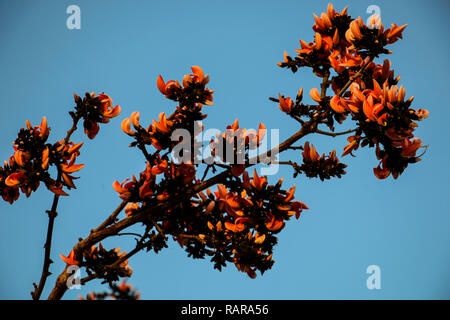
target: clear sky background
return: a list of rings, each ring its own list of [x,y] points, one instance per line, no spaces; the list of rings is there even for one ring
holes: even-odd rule
[[[79,237],[84,237],[121,202],[111,185],[115,179],[121,181],[144,168],[143,157],[135,150],[127,147],[132,140],[121,131],[120,122],[134,111],[140,110],[142,123],[148,123],[162,111],[172,112],[174,105],[160,94],[155,85],[157,75],[161,73],[165,79],[181,79],[192,65],[199,65],[210,75],[215,105],[205,109],[209,114],[205,127],[222,129],[238,117],[242,126],[256,128],[261,121],[269,128],[279,128],[282,140],[299,128],[267,98],[282,93],[293,97],[301,86],[307,91],[320,85],[308,68],[294,74],[276,66],[286,49],[292,56],[299,45],[298,40],[312,41],[313,13],[319,14],[326,10],[327,1],[232,1],[228,0],[108,1],[24,1],[2,0],[0,4],[0,161],[12,155],[11,143],[27,118],[36,126],[45,114],[52,129],[49,141],[61,140],[72,123],[67,113],[73,106],[73,92],[83,95],[85,91],[106,92],[122,107],[122,114],[101,128],[95,140],[90,142],[80,129],[71,139],[76,142],[85,141],[79,161],[86,164],[70,197],[60,199],[54,234],[51,272],[43,298],[47,296],[64,264],[57,255],[68,253]],[[368,5],[379,5],[384,25],[409,23],[402,40],[389,47],[395,54],[388,56],[406,88],[407,97],[414,95],[416,108],[428,108],[431,117],[421,123],[415,134],[430,146],[421,163],[410,166],[398,180],[389,179],[381,181],[374,177],[372,170],[377,164],[373,149],[359,149],[356,157],[343,159],[349,166],[345,178],[324,182],[299,176],[295,181],[289,168],[283,168],[273,181],[284,175],[286,186],[297,184],[296,198],[308,204],[311,209],[303,214],[300,220],[292,220],[280,235],[274,256],[274,268],[253,281],[230,264],[221,274],[206,260],[191,260],[176,243],[157,255],[142,253],[129,261],[135,273],[130,280],[140,291],[145,299],[450,299],[449,125],[450,111],[448,103],[449,1],[366,1],[334,1],[338,11],[348,4],[350,16],[368,18]],[[47,218],[45,211],[51,207],[52,195],[43,186],[28,199],[23,196],[13,205],[0,201],[0,299],[29,299],[33,282],[38,282],[41,274]],[[345,138],[312,137],[312,141],[322,154],[336,148],[339,154],[346,143]],[[381,290],[366,289],[366,268],[373,264],[381,267]],[[68,30],[66,9],[71,3],[81,7],[81,30]],[[66,300],[102,288],[97,280],[79,290],[67,291]],[[108,247],[114,245],[128,251],[135,240],[121,236],[103,244]],[[291,159],[300,158],[299,154],[291,153]]]

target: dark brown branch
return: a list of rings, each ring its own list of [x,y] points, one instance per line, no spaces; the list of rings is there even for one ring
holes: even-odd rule
[[[45,249],[43,267],[41,277],[38,285],[34,284],[34,289],[31,293],[33,300],[39,300],[46,282],[46,280],[51,273],[49,271],[50,264],[53,262],[50,257],[51,255],[51,245],[54,225],[54,221],[57,215],[57,208],[60,195],[55,194],[53,200],[51,209],[47,212],[49,219],[48,227],[47,232],[46,241],[44,245],[44,251]],[[72,127],[68,130],[65,138],[64,139],[64,144],[68,143],[73,132],[77,129],[77,125],[81,117],[75,115],[73,118],[73,122]],[[56,181],[56,185],[61,184],[61,179],[62,173],[60,168],[58,168],[58,173]]]
[[[291,146],[287,149],[294,150],[303,150],[303,146]]]
[[[341,132],[328,132],[317,129],[315,132],[319,134],[335,137],[337,136],[344,135],[351,133],[356,131],[356,129],[353,129]]]
[[[330,81],[328,80],[330,73],[331,72],[327,71],[322,78],[321,89],[321,98],[323,101],[326,97],[326,92],[330,84]]]

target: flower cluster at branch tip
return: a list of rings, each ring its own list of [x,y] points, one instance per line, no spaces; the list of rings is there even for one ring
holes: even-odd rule
[[[337,177],[339,178],[346,173],[344,169],[348,166],[340,162],[336,155],[336,150],[331,151],[328,156],[323,155],[319,156],[314,146],[309,144],[309,142],[306,142],[303,148],[302,157],[303,155],[303,162],[301,166],[296,167],[298,173],[302,172],[308,177],[319,177],[322,181],[325,179],[330,179],[330,177]]]
[[[93,245],[90,249],[83,252],[82,255],[76,256],[75,251],[72,249],[67,257],[61,254],[60,257],[63,261],[70,265],[78,265],[86,268],[87,275],[95,274],[100,275],[104,280],[104,282],[110,283],[117,280],[121,277],[129,277],[132,275],[133,271],[128,264],[128,260],[122,258],[128,254],[124,251],[120,253],[120,248],[106,250],[100,242],[97,246]]]
[[[119,115],[121,111],[121,107],[118,105],[113,107],[112,99],[107,95],[103,93],[99,94],[93,93],[86,93],[83,99],[74,93],[74,99],[76,103],[75,113],[71,113],[72,117],[76,116],[84,119],[83,125],[85,133],[90,139],[94,139],[98,133],[100,128],[99,123],[108,123],[113,118]]]
[[[209,105],[213,105],[212,98],[213,91],[205,87],[209,80],[209,76],[204,74],[203,70],[198,66],[192,66],[191,69],[193,73],[191,74],[186,74],[183,78],[182,85],[176,80],[171,80],[165,83],[161,75],[158,76],[157,81],[157,86],[161,93],[166,96],[166,98],[177,101],[182,105],[186,105],[194,103],[199,103]]]
[[[296,50],[297,55],[294,59],[285,52],[283,62],[278,63],[279,67],[288,68],[295,72],[302,67],[311,67],[317,76],[323,78],[322,90],[330,85],[334,92],[333,96],[326,96],[316,88],[310,89],[310,98],[319,105],[310,105],[302,103],[303,88],[299,90],[295,103],[291,98],[279,95],[279,109],[297,119],[304,117],[318,118],[334,132],[334,122],[342,123],[349,115],[357,125],[354,135],[348,138],[349,144],[344,149],[343,156],[351,153],[360,146],[376,147],[376,155],[380,162],[374,173],[377,178],[383,179],[391,175],[396,179],[409,164],[421,160],[415,153],[418,149],[423,147],[421,140],[413,137],[413,131],[418,125],[416,121],[421,121],[428,116],[428,110],[411,108],[413,97],[405,100],[405,88],[397,85],[401,77],[395,77],[389,60],[384,60],[383,64],[378,64],[372,61],[381,54],[391,54],[386,46],[394,43],[401,38],[406,25],[399,26],[395,23],[389,28],[385,29],[379,16],[373,15],[366,26],[360,16],[356,20],[349,16],[346,8],[338,13],[330,3],[326,11],[319,16],[314,15],[314,41],[310,43],[300,40],[301,49]]]
[[[157,79],[157,86],[161,92],[167,98],[178,102],[175,112],[168,116],[163,112],[159,113],[158,120],[154,120],[146,129],[140,124],[140,112],[133,112],[130,118],[124,119],[121,126],[123,131],[128,135],[133,137],[136,140],[129,146],[138,146],[141,150],[147,145],[151,145],[157,150],[169,149],[169,152],[177,143],[177,141],[172,141],[172,133],[178,129],[187,129],[194,137],[200,132],[195,132],[194,128],[196,122],[205,119],[207,115],[202,113],[202,109],[203,105],[212,105],[213,95],[213,91],[205,87],[209,80],[209,76],[204,74],[203,70],[197,66],[192,67],[193,74],[186,74],[182,81],[182,85],[177,81],[171,80],[166,83],[160,75]]]
[[[69,141],[70,135],[75,129],[79,120],[84,118],[84,126],[85,132],[90,139],[94,138],[100,129],[98,123],[108,123],[110,119],[119,115],[121,110],[120,106],[113,107],[111,98],[105,94],[87,93],[82,100],[78,95],[74,94],[76,105],[73,111],[68,112],[73,120],[73,127],[68,133],[67,137],[53,144],[47,143],[50,131],[45,116],[39,126],[33,126],[27,119],[25,128],[21,128],[16,139],[13,143],[14,153],[0,168],[0,193],[3,199],[11,204],[18,199],[21,190],[28,198],[32,192],[37,190],[42,181],[49,190],[60,196],[69,195],[63,190],[63,186],[69,189],[76,188],[74,180],[79,178],[72,175],[83,168],[84,164],[75,164],[83,143],[74,143]],[[56,178],[52,178],[49,170],[51,166],[55,166],[58,174]]]
[[[344,114],[351,114],[353,120],[357,122],[359,126],[356,134],[348,138],[349,144],[344,149],[343,155],[349,154],[353,151],[358,149],[359,145],[364,145],[376,146],[376,155],[381,164],[373,170],[376,176],[381,179],[387,178],[391,173],[395,179],[402,173],[409,163],[414,163],[421,160],[416,155],[416,151],[422,147],[422,141],[418,138],[414,138],[413,132],[418,126],[417,122],[427,118],[429,113],[424,109],[415,110],[411,108],[414,96],[405,100],[405,88],[397,85],[399,77],[394,78],[394,72],[390,68],[390,62],[385,60],[383,65],[369,64],[365,75],[351,84],[349,89],[351,94],[348,98],[331,98],[330,105],[334,111]],[[333,102],[333,99],[339,102]]]
[[[16,139],[13,143],[14,153],[8,160],[4,162],[4,166],[0,168],[0,192],[3,199],[11,204],[19,198],[19,190],[28,197],[32,192],[37,190],[42,181],[49,190],[58,195],[68,196],[68,194],[62,189],[64,186],[68,188],[76,188],[73,180],[77,178],[70,174],[78,171],[84,167],[84,164],[75,164],[76,159],[80,155],[79,151],[83,143],[76,144],[62,140],[52,144],[46,143],[51,129],[47,126],[47,120],[45,116],[39,126],[32,126],[30,122],[26,120],[26,127],[20,130]],[[62,180],[52,178],[49,169],[52,166],[56,166],[60,175]]]

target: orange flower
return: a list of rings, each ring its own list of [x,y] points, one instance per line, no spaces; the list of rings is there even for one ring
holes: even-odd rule
[[[69,163],[67,164],[61,164],[61,170],[66,173],[71,173],[76,172],[82,169],[85,165],[83,164],[74,164],[75,158],[76,158],[74,153]]]
[[[136,130],[137,130],[141,127],[139,122],[140,114],[139,112],[133,112],[130,117],[131,122]]]
[[[50,130],[47,125],[47,120],[45,116],[44,116],[41,122],[39,129],[39,136],[41,137],[48,136]]]
[[[422,146],[422,142],[420,138],[414,138],[410,140],[406,138],[406,139],[403,140],[401,145],[402,149],[401,155],[406,158],[413,157],[415,157],[417,150]]]
[[[297,49],[295,50],[299,55],[303,53],[308,54],[312,53],[315,47],[315,44],[311,43],[309,43],[309,44],[302,40],[298,40],[300,41],[301,49]]]
[[[359,147],[359,139],[362,137],[355,135],[347,137],[347,141],[350,143],[344,148],[344,150],[341,156],[342,157],[348,154],[354,155],[352,153],[355,149],[356,151]]]
[[[330,3],[327,7],[327,12],[321,14],[320,18],[316,15],[314,13],[314,17],[315,23],[313,26],[313,30],[317,32],[320,32],[325,33],[330,29],[333,27],[332,20],[337,16],[347,15],[347,7],[346,7],[339,13],[335,12],[335,10],[332,4]]]
[[[309,208],[305,203],[298,201],[296,201],[291,204],[291,211],[292,209],[294,215],[294,212],[297,220],[299,218],[302,211],[304,210],[308,210]]]
[[[68,187],[76,189],[76,185],[75,187],[73,180],[76,179],[76,178],[64,172],[63,171],[62,176],[63,180]]]
[[[294,184],[294,186],[290,188],[290,189],[287,193],[285,198],[282,200],[287,203],[291,201],[294,197],[296,187]]]
[[[179,89],[181,88],[181,86],[178,82],[178,81],[171,80],[166,83],[164,81],[161,75],[159,75],[157,79],[157,86],[160,92],[166,96],[166,97],[171,95]]]
[[[89,119],[85,119],[83,123],[85,133],[88,137],[90,139],[94,139],[98,133],[100,128],[97,122]]]
[[[340,97],[336,95],[330,101],[330,106],[334,111],[338,113],[342,113],[346,112],[347,104],[344,98]]]
[[[242,223],[234,223],[234,224],[229,222],[225,222],[225,228],[233,232],[240,232],[244,230],[245,230],[246,226]]]
[[[266,235],[265,234],[261,235],[258,234],[258,232],[255,236],[255,238],[254,242],[257,244],[262,244],[264,241],[266,237]]]
[[[20,195],[19,190],[18,188],[6,187],[7,188],[2,188],[4,189],[0,191],[2,195],[3,200],[8,202],[11,204],[18,199]]]
[[[121,128],[123,131],[125,133],[130,136],[134,136],[136,133],[136,131],[130,129],[130,120],[129,118],[125,118],[122,122],[121,124]]]
[[[24,156],[24,152],[20,150],[16,150],[13,156],[14,158],[14,162],[21,167],[25,166],[24,165],[24,160],[25,162]]]
[[[381,163],[377,167],[373,169],[375,176],[379,179],[386,179],[390,174],[390,170],[386,168],[382,168]]]
[[[340,64],[341,59],[338,57],[341,51],[335,50],[328,56],[328,59],[330,63],[334,70],[338,73],[342,73],[346,68]]]
[[[364,100],[363,105],[363,111],[367,118],[371,121],[377,121],[376,117],[374,115],[374,110],[375,108],[373,99],[371,95],[370,94],[368,98]],[[382,106],[381,103],[380,105]]]
[[[151,174],[155,176],[165,172],[166,171],[168,167],[168,163],[167,160],[163,160],[163,161],[155,166],[156,167],[151,168]]]
[[[363,37],[361,32],[361,28],[366,28],[363,21],[362,21],[361,17],[357,17],[359,18],[355,19],[350,23],[349,28],[345,33],[345,37],[348,42],[352,43],[356,40],[360,40]]]
[[[153,187],[152,185],[153,181],[145,181],[143,185],[139,188],[139,197],[142,199],[149,197],[151,197],[153,194]]]
[[[191,69],[193,73],[194,74],[186,74],[183,79],[183,86],[187,87],[191,82],[200,83],[204,85],[206,85],[209,81],[209,77],[208,75],[204,76],[204,73],[200,66],[192,66]]]
[[[70,252],[68,257],[66,257],[61,254],[60,253],[60,258],[65,262],[70,265],[78,265],[79,263],[76,259],[75,254],[73,248]]]
[[[354,55],[350,54],[348,48],[343,52],[343,53],[339,63],[340,68],[341,67],[353,67],[361,65],[361,64],[363,61],[361,57],[355,53]]]
[[[27,177],[25,172],[21,171],[22,172],[18,172],[10,174],[4,181],[6,186],[11,187],[15,187],[13,188],[19,187],[25,183],[26,183],[28,178]]]
[[[67,144],[68,148],[67,152],[70,156],[71,155],[75,153],[78,157],[79,154],[79,151],[83,144],[83,142],[76,144],[71,143]]]
[[[100,101],[101,104],[99,110],[101,114],[102,118],[101,118],[100,122],[104,123],[108,123],[109,122],[111,118],[113,118],[117,116],[121,113],[121,107],[118,105],[114,107],[113,108],[113,103],[111,98],[107,95],[103,93],[97,96],[97,97]]]
[[[121,107],[118,105],[115,107],[113,107],[112,99],[108,95],[103,93],[97,95],[93,91],[91,94],[87,93],[86,96],[87,101],[83,100],[83,104],[85,109],[84,112],[86,113],[83,124],[85,132],[90,139],[94,139],[98,133],[100,128],[98,123],[108,123],[110,119],[115,117],[119,115],[121,111]],[[82,103],[81,98],[76,95],[74,95],[77,105]]]
[[[288,55],[286,51],[284,51],[283,59],[284,63],[285,63],[289,62]],[[281,67],[283,63],[279,62],[279,63],[276,64]]]
[[[321,102],[321,98],[319,92],[317,88],[314,88],[310,90],[310,95],[313,100],[317,102]]]
[[[321,158],[320,157],[312,143],[310,147],[310,145],[308,141],[304,145],[302,154],[304,162],[313,161],[317,161]]]
[[[162,111],[159,115],[159,122],[153,119],[153,125],[155,129],[163,133],[167,133],[170,132],[170,127],[172,124],[172,122],[168,120],[167,121],[166,114],[163,112]]]
[[[285,99],[279,93],[279,106],[280,110],[286,113],[290,113],[291,109],[292,109],[293,103],[292,99],[289,97]]]
[[[119,193],[119,197],[123,200],[128,200],[131,196],[131,191],[134,187],[136,182],[137,182],[134,176],[133,175],[133,180],[129,182],[130,178],[125,180],[120,184],[117,180],[113,182],[113,189]]]
[[[268,217],[270,220],[270,221],[265,223],[267,229],[271,231],[276,231],[281,230],[284,226],[285,224],[282,219],[276,219],[274,215],[270,213],[269,212]]]
[[[262,190],[268,184],[267,179],[266,177],[259,177],[257,173],[256,169],[254,169],[252,184],[252,186],[258,190]]]
[[[407,24],[400,26],[400,27],[393,23],[390,28],[385,31],[386,36],[388,45],[389,44],[391,44],[397,41],[399,38],[402,39],[402,33],[405,28],[406,28]]]

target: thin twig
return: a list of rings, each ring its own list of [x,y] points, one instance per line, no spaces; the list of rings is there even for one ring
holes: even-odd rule
[[[341,132],[328,132],[317,129],[315,132],[319,134],[330,136],[334,137],[351,133],[356,131],[358,129],[353,129]]]
[[[355,80],[359,77],[360,77],[367,67],[373,60],[373,57],[371,57],[362,67],[359,71],[352,76],[350,78],[346,84],[341,89],[337,94],[337,96],[341,97],[345,92],[347,89],[353,82]]]
[[[98,231],[103,229],[113,223],[114,223],[117,217],[124,208],[128,202],[129,201],[123,200],[119,205],[111,214],[106,220],[95,229],[90,232],[98,232]]]
[[[304,123],[306,122],[299,117],[295,115],[290,114],[290,116],[302,125],[306,124]]]
[[[303,150],[303,146],[291,146],[287,149],[294,150]]]

